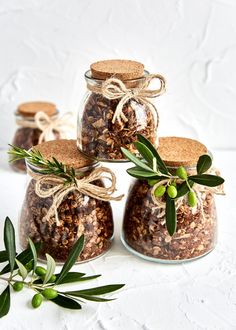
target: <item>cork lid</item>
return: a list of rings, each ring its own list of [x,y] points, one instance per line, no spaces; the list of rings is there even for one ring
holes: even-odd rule
[[[166,164],[166,165],[175,167],[178,166],[195,166],[200,156],[208,152],[206,146],[196,140],[186,138],[178,137],[159,137],[159,143],[158,152],[163,160]]]
[[[111,60],[105,60],[96,62],[90,65],[91,73],[92,73],[92,77],[96,79],[106,79],[112,76],[122,80],[128,80],[140,78],[144,76],[144,66],[142,63],[130,60],[126,60],[115,59]]]
[[[48,116],[52,116],[56,114],[57,111],[56,106],[55,104],[48,102],[36,101],[32,101],[34,102],[30,102],[24,103],[19,105],[17,109],[17,114],[23,115],[24,116],[33,117],[36,113],[40,111],[45,112]]]
[[[80,152],[79,152],[77,147],[76,140],[67,140],[64,139],[60,140],[56,140],[44,142],[40,144],[33,147],[33,149],[35,149],[39,151],[45,159],[49,160],[53,160],[53,156],[54,157],[60,162],[61,162],[67,166],[70,167],[77,169],[89,166],[95,163],[95,161],[90,159],[86,157]]]

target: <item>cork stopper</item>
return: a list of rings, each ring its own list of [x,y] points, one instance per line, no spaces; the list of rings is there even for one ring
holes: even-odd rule
[[[111,77],[115,77],[124,81],[127,80],[135,79],[140,78],[144,76],[144,66],[142,63],[130,60],[125,60],[116,59],[112,60],[108,60],[100,61],[91,64],[90,69],[91,69],[92,77],[96,79],[104,79],[104,80]]]
[[[182,166],[195,166],[200,156],[204,154],[208,153],[206,146],[196,140],[186,138],[178,137],[163,137],[159,139],[159,143],[158,152],[163,160],[166,164],[166,165],[175,167]]]
[[[24,103],[19,105],[17,109],[17,114],[23,115],[24,116],[33,117],[37,112],[41,111],[45,113],[49,116],[52,116],[56,114],[57,112],[56,105],[52,103],[48,102],[34,101],[35,102],[30,102]]]
[[[35,149],[39,151],[45,159],[49,160],[53,160],[54,156],[58,161],[63,163],[64,164],[69,167],[72,167],[76,169],[82,168],[88,166],[90,166],[96,162],[86,157],[80,152],[79,152],[77,147],[76,140],[67,140],[63,139],[61,140],[56,140],[44,142],[40,144],[33,147],[33,149]]]

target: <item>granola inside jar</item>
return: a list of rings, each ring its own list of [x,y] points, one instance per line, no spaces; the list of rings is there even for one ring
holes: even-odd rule
[[[113,217],[109,199],[106,194],[106,189],[103,181],[103,177],[107,177],[109,169],[101,168],[98,163],[85,157],[77,149],[76,140],[59,140],[46,142],[36,146],[31,150],[39,151],[43,158],[52,161],[56,160],[66,166],[68,170],[73,168],[75,172],[76,183],[72,186],[64,181],[56,175],[42,174],[43,166],[39,167],[27,160],[27,169],[29,182],[27,188],[20,216],[20,242],[23,249],[28,245],[28,237],[30,237],[35,243],[41,241],[42,245],[38,256],[44,261],[46,253],[50,254],[58,263],[65,262],[72,247],[79,237],[83,234],[85,235],[85,245],[78,262],[81,262],[93,259],[105,253],[111,246],[113,235]],[[98,198],[101,190],[102,198]],[[55,191],[50,193],[50,189]]]
[[[135,179],[131,186],[125,208],[122,233],[121,239],[126,248],[135,254],[148,260],[165,263],[177,263],[196,259],[205,255],[214,249],[217,237],[217,217],[213,191],[212,193],[211,189],[202,189],[196,186],[197,199],[197,203],[194,207],[190,207],[187,198],[183,197],[176,208],[177,222],[176,230],[173,236],[169,236],[166,226],[165,209],[156,205],[153,199],[153,186],[151,182],[147,180]],[[207,148],[199,142],[191,139],[171,137],[160,138],[158,152],[164,162],[167,166],[170,173],[174,173],[179,166],[183,166],[186,170],[188,174],[195,175],[198,158],[202,155],[207,153]]]
[[[27,150],[33,146],[39,143],[42,131],[37,125],[35,121],[35,117],[37,113],[42,112],[46,115],[51,118],[57,118],[58,114],[55,104],[47,102],[41,102],[38,101],[34,102],[30,102],[24,103],[19,105],[15,113],[16,119],[16,123],[18,127],[15,133],[12,143],[15,146],[23,148]],[[13,170],[20,172],[26,172],[26,165],[24,159],[22,159],[10,164]],[[60,133],[54,129],[50,138],[52,140],[60,138]]]
[[[136,134],[139,133],[143,135],[156,145],[158,144],[157,135],[157,130],[159,119],[157,111],[152,102],[153,98],[157,97],[165,92],[165,79],[160,75],[151,75],[144,69],[144,65],[138,62],[125,60],[107,60],[94,63],[90,66],[90,70],[85,73],[85,77],[87,84],[87,91],[83,105],[79,111],[78,126],[78,136],[77,140],[79,149],[85,154],[101,161],[126,161],[122,153],[120,148],[124,147],[132,152],[137,153],[136,149],[133,143],[136,138]],[[149,90],[149,83],[155,79],[159,80],[160,86],[157,90]]]

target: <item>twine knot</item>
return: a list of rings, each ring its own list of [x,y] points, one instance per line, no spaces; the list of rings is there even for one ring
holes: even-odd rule
[[[18,125],[24,127],[37,128],[41,130],[42,132],[39,137],[39,144],[45,141],[55,140],[54,132],[55,131],[59,133],[60,134],[60,138],[65,138],[67,134],[67,131],[71,129],[75,129],[75,125],[71,122],[73,115],[71,112],[66,113],[60,117],[51,117],[49,116],[44,112],[41,111],[36,113],[33,119],[34,120],[25,119],[27,118],[21,119],[17,119],[17,121],[16,121]]]
[[[100,87],[92,85],[88,85],[88,89],[93,92],[101,94],[106,98],[110,100],[120,99],[115,111],[112,120],[113,125],[117,119],[118,123],[121,125],[123,119],[123,123],[129,121],[123,112],[123,108],[126,103],[131,99],[135,99],[136,101],[140,101],[149,107],[151,111],[156,110],[154,106],[148,99],[157,97],[163,94],[166,90],[165,85],[166,85],[165,78],[158,74],[151,74],[146,76],[143,84],[137,88],[127,88],[126,86],[120,79],[112,77],[104,81]],[[160,88],[156,89],[149,89],[150,82],[155,79],[158,79],[160,82]]]
[[[73,191],[77,191],[81,194],[94,198],[98,200],[107,201],[118,201],[122,199],[124,195],[114,197],[112,195],[116,190],[116,178],[114,173],[108,168],[102,167],[94,169],[88,176],[80,178],[75,178],[73,182],[67,184],[65,178],[60,177],[53,175],[45,175],[37,174],[31,171],[30,172],[31,177],[36,180],[35,189],[35,193],[41,198],[53,197],[52,204],[44,217],[45,221],[49,221],[51,217],[55,215],[57,225],[61,225],[58,216],[58,208],[64,199],[69,193]],[[110,183],[109,187],[95,185],[93,182],[97,180],[102,180],[107,179]]]

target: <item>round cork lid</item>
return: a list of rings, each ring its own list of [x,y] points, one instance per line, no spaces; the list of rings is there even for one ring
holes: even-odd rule
[[[52,116],[56,114],[57,112],[56,105],[52,103],[48,102],[34,101],[33,102],[29,102],[25,103],[19,105],[17,109],[17,113],[24,116],[33,117],[37,112],[41,111],[45,113],[49,116]]]
[[[90,159],[86,157],[80,152],[79,152],[77,147],[76,140],[69,140],[64,139],[60,140],[56,140],[44,142],[40,144],[33,147],[33,149],[35,149],[39,151],[45,159],[52,161],[54,156],[59,162],[60,162],[69,167],[73,167],[73,168],[77,169],[92,165],[92,164],[96,163],[95,161]]]
[[[144,76],[144,66],[142,63],[130,60],[126,60],[114,59],[112,60],[105,60],[96,62],[90,65],[91,73],[92,73],[92,77],[96,79],[106,79],[113,76],[119,79],[124,80],[128,80],[140,78]]]
[[[180,166],[195,166],[200,156],[208,153],[206,146],[196,140],[180,137],[159,137],[159,143],[158,152],[163,160],[166,164],[166,165],[175,167]]]

